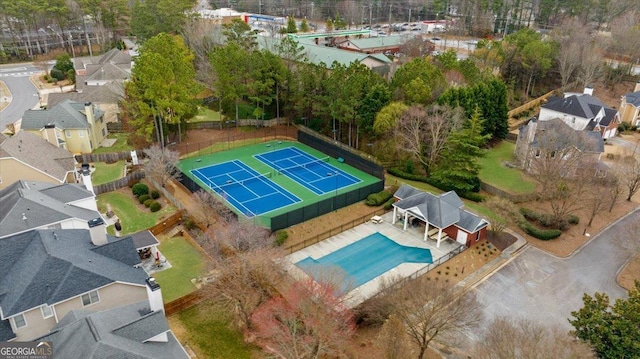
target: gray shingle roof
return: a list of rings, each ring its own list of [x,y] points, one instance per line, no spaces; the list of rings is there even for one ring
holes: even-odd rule
[[[565,98],[555,97],[550,98],[548,102],[540,107],[571,115],[588,119],[592,119],[600,109],[606,106],[596,98],[590,95],[584,94],[572,95]]]
[[[93,197],[93,194],[76,184],[67,184],[55,185],[41,182],[25,181],[18,181],[0,191],[0,232],[0,238],[10,235],[45,226],[65,220],[75,218],[85,221],[100,217],[99,212],[76,206],[70,203],[79,199]]]
[[[137,249],[140,249],[159,244],[159,242],[155,236],[148,230],[143,230],[130,235],[132,237],[134,244]]]
[[[557,128],[562,127],[571,128],[565,122],[559,119],[554,119],[547,121],[538,121],[535,137],[530,146],[539,147],[541,143],[550,150],[553,145],[555,150],[565,149],[570,145],[584,152],[591,152],[600,153],[604,152],[604,141],[600,132],[590,130],[586,131],[574,130],[561,132],[565,136],[560,140],[556,135],[560,130]],[[550,137],[544,137],[548,133]]]
[[[38,130],[43,128],[48,124],[54,124],[56,128],[64,130],[69,129],[86,129],[90,127],[84,113],[85,109],[84,103],[78,103],[70,100],[66,100],[52,107],[45,110],[27,110],[23,116],[21,127],[26,130]],[[104,115],[103,111],[96,107],[94,110],[94,118],[98,119]]]
[[[487,221],[463,209],[463,202],[453,190],[436,196],[430,193],[421,191],[409,185],[403,183],[393,196],[400,199],[394,206],[406,210],[428,222],[431,225],[444,229],[454,224],[470,233],[474,233],[488,225]]]
[[[138,358],[159,359],[188,359],[189,357],[184,350],[169,328],[162,311],[150,312],[147,303],[143,302],[100,312],[88,313],[84,312],[78,313],[70,312],[67,316],[74,314],[71,321],[66,318],[53,329],[52,333],[39,339],[52,341],[56,356],[60,358],[104,359],[111,358],[121,358],[134,359]],[[145,342],[146,340],[162,333],[168,333],[168,342]]]
[[[124,98],[124,85],[120,82],[111,82],[101,86],[82,86],[82,92],[52,93],[48,95],[47,104],[49,107],[53,107],[67,99],[75,102],[82,103],[90,102],[95,103],[117,103]]]
[[[631,104],[636,107],[640,107],[640,91],[637,92],[629,93],[625,95],[625,99],[626,103]]]
[[[130,74],[126,71],[119,67],[114,64],[108,63],[103,64],[91,65],[87,66],[87,76],[84,76],[83,81],[122,81],[126,80],[130,78]]]
[[[13,332],[9,320],[7,319],[8,320],[4,320],[0,321],[0,341],[8,341],[15,338],[16,336]]]
[[[401,35],[391,35],[393,36],[378,37],[374,37],[362,38],[358,39],[356,38],[347,40],[355,46],[363,50],[374,48],[378,48],[399,46],[405,43],[409,37]]]
[[[4,238],[0,242],[0,307],[5,318],[45,304],[51,305],[114,282],[130,283],[144,286],[147,275],[142,268],[132,268],[130,256],[121,260],[103,255],[91,241],[89,230],[77,229],[66,229],[62,230],[35,230]],[[108,245],[125,247],[118,252],[127,250],[136,255],[136,250],[130,237],[126,237]]]
[[[21,131],[12,137],[3,139],[0,139],[0,157],[12,157],[21,161],[39,170],[44,172],[61,181],[65,179],[67,172],[75,170],[75,160],[72,153],[62,148],[57,147],[37,135],[23,131]]]

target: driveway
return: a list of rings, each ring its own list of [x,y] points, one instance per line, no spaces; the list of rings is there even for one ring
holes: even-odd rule
[[[632,152],[636,150],[638,146],[636,142],[634,140],[634,142],[623,139],[619,137],[614,137],[607,139],[607,142],[617,146],[621,147],[630,152]]]
[[[569,258],[560,259],[533,247],[526,248],[521,254],[479,285],[473,290],[484,307],[485,319],[488,324],[494,316],[523,317],[545,325],[557,325],[568,331],[571,327],[567,320],[571,312],[582,307],[582,299],[583,293],[605,292],[613,299],[626,297],[627,292],[616,283],[617,272],[634,254],[631,243],[636,235],[627,233],[630,223],[640,221],[640,211],[636,211],[603,231]]]

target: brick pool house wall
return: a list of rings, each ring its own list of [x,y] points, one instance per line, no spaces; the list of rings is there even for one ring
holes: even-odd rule
[[[462,231],[467,233],[467,239],[466,246],[470,248],[486,237],[486,233],[487,229],[486,226],[476,232],[472,233],[466,231],[454,225],[452,225],[442,230],[453,240],[456,241],[458,231]],[[477,236],[479,232],[479,238]],[[478,239],[476,242],[476,237]]]

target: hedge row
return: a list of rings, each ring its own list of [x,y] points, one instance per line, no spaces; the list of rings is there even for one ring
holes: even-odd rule
[[[365,203],[366,205],[371,206],[379,206],[390,200],[393,195],[392,193],[385,190],[382,191],[377,193],[374,193],[367,196]]]
[[[562,234],[562,231],[558,229],[539,229],[530,223],[526,220],[518,221],[518,226],[526,233],[532,236],[541,240],[549,240],[554,239],[558,237]]]
[[[558,220],[551,215],[546,213],[540,213],[530,209],[522,207],[520,208],[520,212],[527,220],[532,221],[537,221],[541,225],[545,227],[550,228],[558,229],[564,231],[568,229],[571,225],[575,225],[579,223],[579,217],[572,215],[567,215],[564,219]]]
[[[424,176],[407,173],[401,170],[390,168],[386,170],[389,174],[405,179],[426,183],[438,188],[441,190],[446,191],[454,190],[461,197],[470,200],[474,202],[482,202],[484,199],[484,197],[478,193],[470,192],[458,193],[455,188],[449,188],[436,181]]]

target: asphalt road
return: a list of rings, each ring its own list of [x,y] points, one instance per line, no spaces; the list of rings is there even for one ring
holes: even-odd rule
[[[474,291],[484,308],[486,326],[495,316],[523,317],[544,325],[557,325],[568,331],[572,328],[568,321],[571,312],[582,308],[582,293],[606,292],[612,300],[625,297],[628,293],[616,283],[617,274],[621,268],[635,253],[632,242],[637,241],[637,233],[630,232],[631,224],[640,220],[640,211],[636,211],[599,234],[572,256],[565,259],[555,257],[533,247],[529,247],[521,254],[475,288]]]
[[[3,110],[0,113],[0,131],[4,130],[6,125],[20,119],[26,110],[34,108],[38,103],[38,91],[28,78],[33,74],[42,71],[30,64],[22,63],[24,64],[13,64],[0,66],[0,80],[5,82],[11,93],[12,97],[11,103]]]

